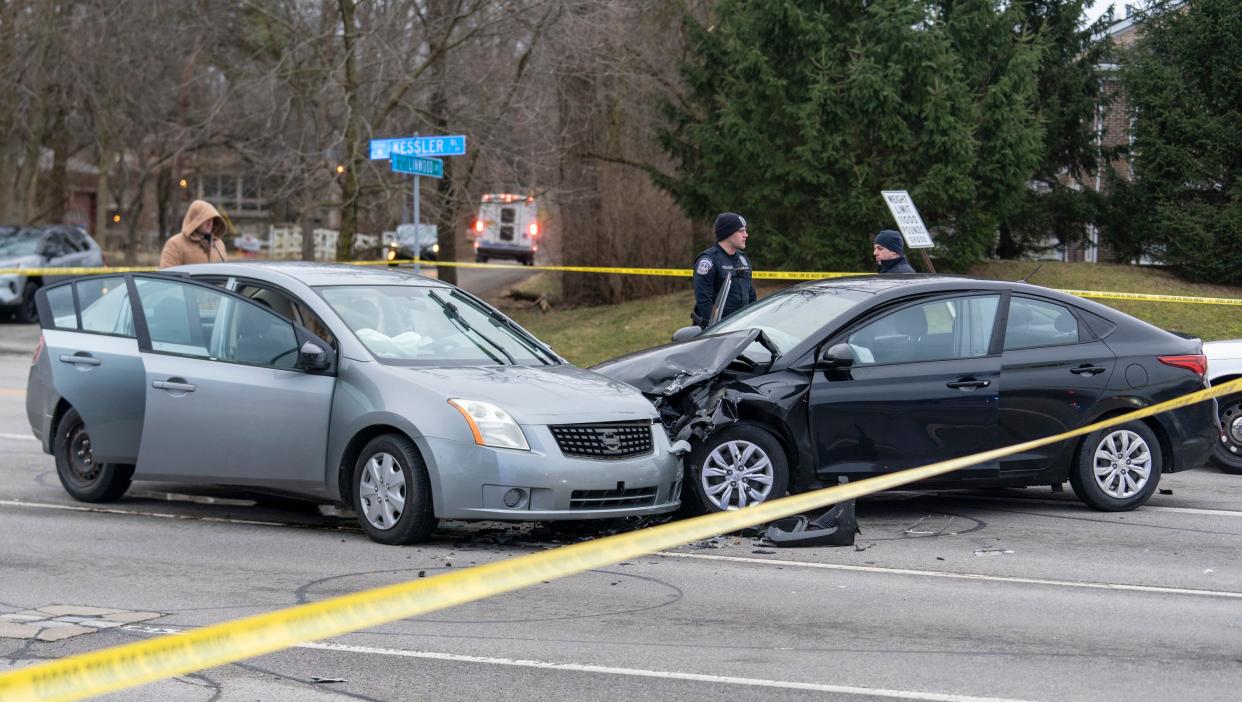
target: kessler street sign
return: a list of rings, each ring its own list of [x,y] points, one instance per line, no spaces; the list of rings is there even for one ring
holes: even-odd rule
[[[394,172],[439,178],[443,178],[444,168],[443,160],[413,156],[405,156],[393,153],[391,157],[391,168]]]
[[[370,159],[387,159],[394,155],[411,156],[447,156],[464,155],[466,151],[466,135],[446,135],[444,136],[425,136],[401,138],[377,139],[370,140]]]

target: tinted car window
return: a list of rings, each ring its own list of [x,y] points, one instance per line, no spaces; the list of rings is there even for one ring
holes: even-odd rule
[[[90,239],[88,235],[81,231],[76,229],[70,229],[66,232],[69,243],[76,251],[83,252],[90,250],[91,246]]]
[[[91,277],[76,283],[79,305],[82,310],[82,331],[125,336],[131,338],[135,336],[131,309],[128,297],[128,290],[122,277]]]
[[[1023,297],[1013,297],[1011,301],[1004,346],[1005,350],[1073,344],[1079,342],[1079,331],[1077,319],[1068,308],[1062,305]]]
[[[151,340],[152,350],[215,360],[293,369],[297,360],[297,340],[292,323],[259,306],[238,300],[221,291],[178,282],[139,278],[137,284]]]
[[[49,259],[61,257],[72,253],[72,249],[67,241],[64,233],[60,231],[52,231],[47,237],[44,243],[42,250],[43,255]]]
[[[76,310],[71,286],[66,285],[48,290],[47,299],[53,319],[53,327],[60,329],[71,329],[76,330],[78,327]]]
[[[918,362],[980,357],[988,354],[999,298],[998,294],[935,300],[902,308],[868,324],[851,334],[847,341],[854,350],[857,365]]]

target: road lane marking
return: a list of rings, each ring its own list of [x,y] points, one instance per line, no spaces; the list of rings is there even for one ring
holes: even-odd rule
[[[1071,506],[1081,506],[1080,502],[1053,498],[1022,497],[983,496],[927,493],[927,497],[960,500],[1020,503],[1025,502]],[[1147,504],[1137,509],[1132,513],[1139,515],[1148,511],[1164,512],[1210,516],[1242,517],[1242,511],[1199,508],[1160,506]]]
[[[1076,581],[969,573],[808,562],[772,559],[661,551],[652,555],[676,558],[720,561],[817,569],[944,578],[1102,590],[1139,592],[1159,594],[1192,595],[1242,600],[1242,592],[1102,582]],[[169,519],[258,526],[345,531],[357,531],[352,525],[306,524],[165,513],[0,499],[0,506],[6,506]],[[540,544],[516,544],[524,548],[538,548]]]
[[[304,649],[453,662],[576,672],[632,677],[652,678],[750,687],[813,691],[826,693],[936,702],[1024,702],[1013,698],[985,697],[957,694],[805,682],[717,675],[586,664],[456,654],[444,652],[396,649],[332,643],[311,642],[298,644],[293,647]],[[121,627],[126,631],[148,634],[163,635],[183,633],[188,629],[133,625]]]
[[[1062,580],[1014,576],[987,575],[983,574],[823,563],[704,554],[683,553],[663,551],[653,555],[677,558],[759,564],[816,569],[903,575],[1052,586],[1086,589],[1184,595],[1194,595],[1234,599],[1242,599],[1242,592],[1209,590],[1119,583]]]
[[[341,526],[329,524],[309,524],[228,518],[199,515],[189,515],[87,506],[0,499],[0,506],[6,506],[79,512],[109,514],[179,520],[196,521],[304,529],[361,531],[350,526]]]
[[[17,440],[26,440],[37,441],[38,439],[32,435],[24,434],[0,433],[0,439]]]

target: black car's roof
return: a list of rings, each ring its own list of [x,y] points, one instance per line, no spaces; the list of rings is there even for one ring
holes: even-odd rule
[[[853,276],[805,282],[787,289],[792,291],[848,289],[852,291],[894,298],[914,295],[969,290],[1012,291],[1056,299],[1095,311],[1116,312],[1110,308],[1061,291],[1023,282],[986,279],[960,275],[916,273],[908,274]]]

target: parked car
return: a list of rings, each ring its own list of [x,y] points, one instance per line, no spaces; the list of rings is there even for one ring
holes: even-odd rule
[[[652,399],[673,439],[689,440],[695,448],[686,464],[689,500],[707,512],[740,508],[784,494],[898,470],[1051,435],[1204,388],[1206,365],[1200,342],[1175,336],[1110,308],[1034,285],[931,275],[844,278],[801,284],[772,295],[706,329],[680,329],[675,343],[598,364],[593,370],[635,386]],[[1154,492],[1161,474],[1200,466],[1218,441],[1214,403],[1206,402],[969,468],[924,486],[934,488],[1059,485],[1068,479],[1080,500],[1099,510],[1130,510],[1142,505]]]
[[[1223,397],[1218,400],[1219,415],[1222,431],[1218,442],[1214,444],[1213,458],[1221,467],[1231,472],[1242,473],[1242,393]],[[1208,361],[1208,380],[1213,385],[1242,377],[1242,340],[1227,340],[1205,343],[1203,347]]]
[[[355,255],[358,260],[408,260],[418,258],[427,261],[436,261],[440,250],[434,225],[422,225],[421,231],[412,225],[404,224],[397,227],[395,240],[389,242],[364,248]]]
[[[100,267],[106,264],[101,249],[82,227],[74,225],[0,227],[0,269],[15,268],[88,267]],[[0,313],[12,313],[19,322],[30,323],[37,321],[35,294],[41,286],[64,279],[60,276],[24,275],[0,275]]]
[[[577,520],[652,514],[675,510],[679,504],[681,461],[648,400],[626,385],[567,363],[541,342],[484,302],[453,286],[398,270],[295,263],[255,262],[183,266],[161,274],[104,275],[44,288],[36,295],[43,334],[29,375],[26,410],[34,433],[53,456],[64,488],[78,501],[118,499],[134,479],[274,489],[284,494],[352,506],[365,533],[380,543],[401,544],[427,539],[438,519]]]

